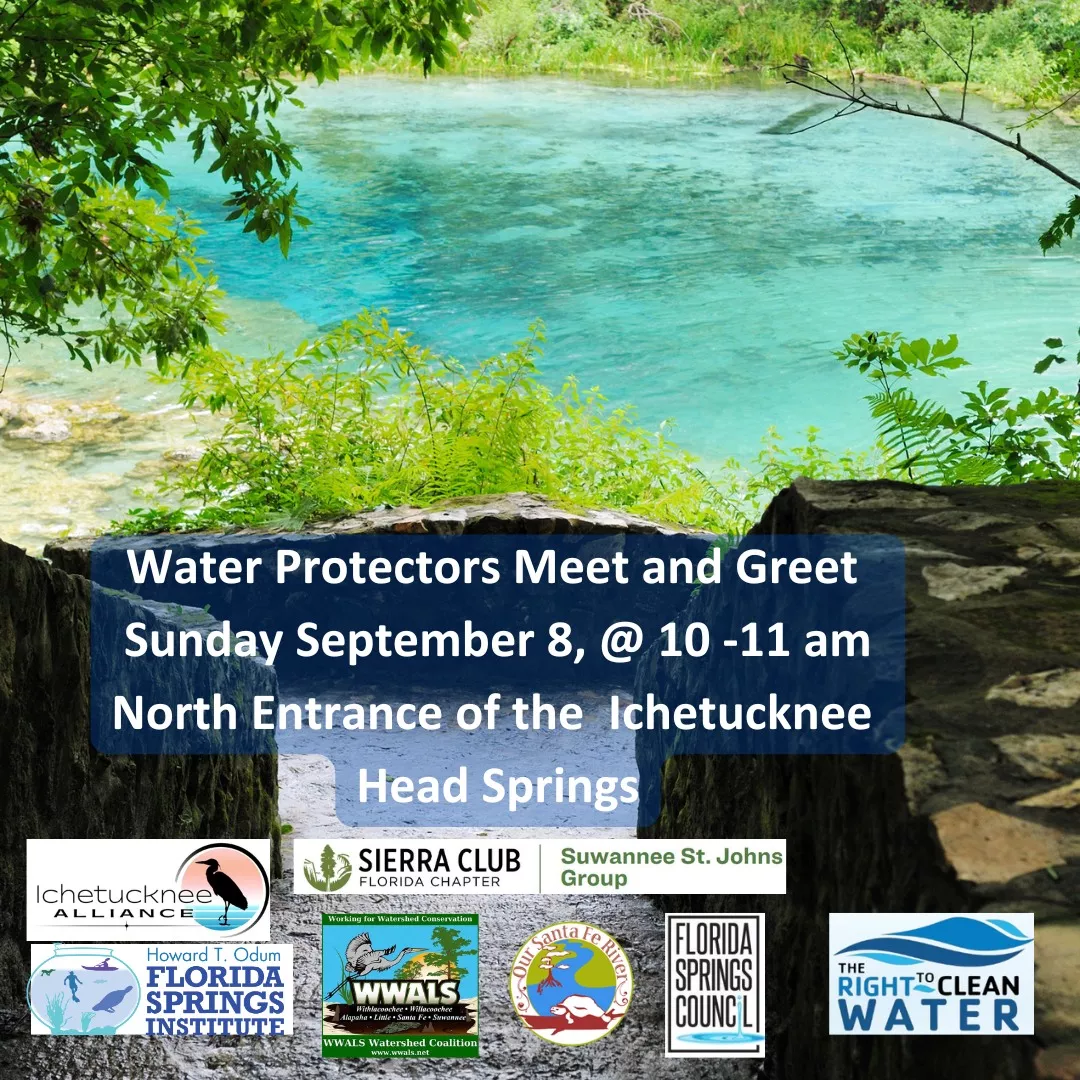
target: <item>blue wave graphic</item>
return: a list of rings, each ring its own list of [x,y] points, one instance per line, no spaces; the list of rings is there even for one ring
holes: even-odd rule
[[[921,959],[898,955],[894,952],[861,952],[860,955],[886,963],[897,965],[906,965],[908,966],[921,964]]]
[[[840,950],[836,954],[853,953],[896,965],[906,965],[921,961],[949,964],[962,967],[983,967],[1001,963],[1018,955],[1032,940],[1006,920],[986,920],[957,916],[919,927],[859,941]]]

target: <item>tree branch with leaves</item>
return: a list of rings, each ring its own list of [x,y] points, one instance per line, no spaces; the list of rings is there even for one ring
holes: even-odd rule
[[[930,343],[927,339],[903,340],[899,334],[881,331],[852,335],[835,355],[847,367],[858,371],[872,383],[867,399],[890,470],[910,482],[999,484],[1051,479],[1080,480],[1080,394],[1049,387],[1031,396],[1015,397],[1007,387],[991,387],[985,379],[964,393],[958,410],[915,395],[909,384],[915,376],[940,377],[969,363],[956,355],[957,337]],[[962,78],[958,110],[949,111],[927,85],[920,88],[933,105],[932,111],[867,89],[835,27],[830,27],[846,62],[846,78],[816,68],[804,57],[782,69],[785,81],[837,103],[835,111],[824,119],[783,132],[795,135],[868,109],[959,127],[1019,154],[1079,192],[1080,179],[1023,144],[1021,130],[1038,122],[1077,96],[1071,94],[1054,108],[1032,115],[1008,137],[970,120],[967,107],[972,84],[972,65],[975,48],[975,23],[972,19],[966,57],[955,53],[925,31],[927,37],[947,58]],[[1073,235],[1080,212],[1080,195],[1075,195],[1038,240],[1044,253]],[[1056,336],[1043,342],[1051,351],[1034,365],[1036,375],[1070,361],[1059,352],[1064,343]],[[1074,359],[1080,365],[1080,349]]]
[[[196,228],[184,216],[167,211],[168,175],[158,153],[180,137],[188,141],[193,159],[204,160],[225,186],[224,207],[261,241],[275,239],[286,256],[295,229],[308,223],[299,211],[296,152],[273,122],[283,103],[296,103],[297,80],[335,78],[354,58],[406,51],[429,71],[455,53],[451,35],[468,36],[468,18],[480,10],[474,0],[51,0],[0,0],[0,339],[11,357],[19,344],[36,337],[57,337],[80,363],[155,360],[160,369],[195,345],[205,345],[222,320],[215,281],[195,252]]]

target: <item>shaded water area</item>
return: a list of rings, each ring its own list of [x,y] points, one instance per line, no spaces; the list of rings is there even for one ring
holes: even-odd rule
[[[445,77],[430,80],[359,78],[302,90],[306,109],[284,108],[280,125],[300,148],[302,204],[315,225],[296,238],[289,261],[223,220],[221,181],[183,159],[183,145],[168,152],[175,202],[200,218],[208,232],[202,243],[238,316],[233,348],[289,347],[307,333],[367,306],[385,307],[424,342],[467,359],[506,349],[538,317],[548,326],[545,374],[554,383],[571,373],[638,407],[645,422],[677,419],[677,437],[709,462],[753,453],[770,423],[790,437],[813,423],[832,448],[865,447],[873,438],[858,378],[840,367],[831,352],[852,331],[895,328],[910,336],[960,334],[962,354],[977,366],[951,384],[984,377],[1000,385],[1037,386],[1031,368],[1047,335],[1070,336],[1076,323],[1074,249],[1043,258],[1035,238],[1067,200],[1069,189],[1016,154],[949,126],[867,112],[796,136],[766,133],[777,122],[814,102],[805,91],[735,82],[708,89],[636,88],[548,79],[484,80]],[[49,355],[31,352],[9,377],[7,395],[57,401],[108,399],[139,417],[80,428],[86,438],[48,443],[0,438],[0,466],[9,480],[0,533],[33,548],[49,535],[98,527],[132,503],[131,489],[161,465],[161,454],[195,438],[190,423],[165,412],[176,391],[151,385],[135,371],[85,374]],[[1025,141],[1065,167],[1080,169],[1080,139],[1072,129],[1052,122],[1024,135]],[[999,128],[1023,118],[969,102],[969,116]]]

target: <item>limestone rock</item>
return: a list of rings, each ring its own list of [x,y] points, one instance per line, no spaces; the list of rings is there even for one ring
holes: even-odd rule
[[[881,481],[862,483],[799,480],[772,500],[754,534],[891,534],[904,542],[907,566],[907,746],[892,756],[870,758],[674,757],[664,771],[660,820],[643,833],[658,837],[737,836],[786,837],[791,861],[787,896],[663,898],[664,908],[688,911],[764,910],[770,930],[769,994],[777,1004],[769,1055],[776,1076],[861,1080],[907,1080],[922,1076],[972,1080],[1080,1080],[1080,1032],[1073,1002],[1079,983],[1071,928],[1080,925],[1080,813],[1054,805],[1015,805],[1029,799],[1064,800],[1080,773],[1080,584],[1071,552],[1080,549],[1080,484],[1047,482],[998,488],[926,488]],[[899,1039],[857,1040],[859,1049],[825,1037],[820,981],[828,959],[827,914],[845,911],[944,912],[1034,911],[1040,966],[1035,1038]],[[673,699],[693,681],[689,670],[665,688]],[[642,659],[635,695],[640,700],[649,658]],[[647,745],[639,739],[638,754],[648,763]]]
[[[912,813],[917,813],[927,796],[947,783],[948,777],[940,760],[932,750],[923,748],[907,743],[897,752],[903,767],[908,806]]]
[[[272,837],[277,829],[275,756],[103,756],[91,747],[89,727],[89,644],[91,584],[86,579],[67,574],[0,541],[0,801],[0,974],[0,1008],[24,1003],[29,951],[25,936],[25,883],[25,838],[30,837]],[[249,662],[212,672],[208,692],[215,681],[225,696],[275,692],[271,670]],[[192,687],[170,684],[162,690],[164,700],[193,700]],[[135,606],[129,598],[115,602]]]
[[[1075,809],[1080,807],[1080,778],[1067,784],[1019,801],[1017,805],[1025,807],[1031,807],[1053,809]]]
[[[983,593],[1003,591],[1012,579],[1025,573],[1024,568],[1008,566],[973,566],[965,567],[953,561],[923,567],[922,573],[931,596],[946,601],[964,600]]]
[[[71,424],[61,416],[47,417],[32,425],[19,426],[8,433],[10,438],[43,443],[51,443],[62,442],[70,438],[72,434]]]
[[[1062,835],[1055,830],[990,809],[978,803],[966,803],[934,815],[932,819],[946,857],[960,879],[977,883],[1003,883],[1025,874],[1063,863],[1066,858]]]
[[[987,690],[986,701],[1000,700],[1027,707],[1040,708],[1068,709],[1080,702],[1080,669],[1070,668],[1059,668],[1028,674],[1015,674]]]
[[[1064,774],[1059,770],[1073,768],[1080,773],[1080,735],[1056,735],[1015,734],[997,737],[992,741],[1012,763],[1034,778],[1052,780],[1061,780]]]
[[[1075,1038],[1080,1032],[1080,922],[1048,923],[1037,927],[1035,939],[1036,961],[1036,983],[1035,990],[1042,1028],[1048,1033]]]

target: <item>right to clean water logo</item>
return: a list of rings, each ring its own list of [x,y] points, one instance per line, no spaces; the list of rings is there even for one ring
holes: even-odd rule
[[[830,1035],[892,1034],[1005,1035],[1034,1034],[1034,915],[1029,913],[922,915],[883,913],[848,914],[830,914]]]

